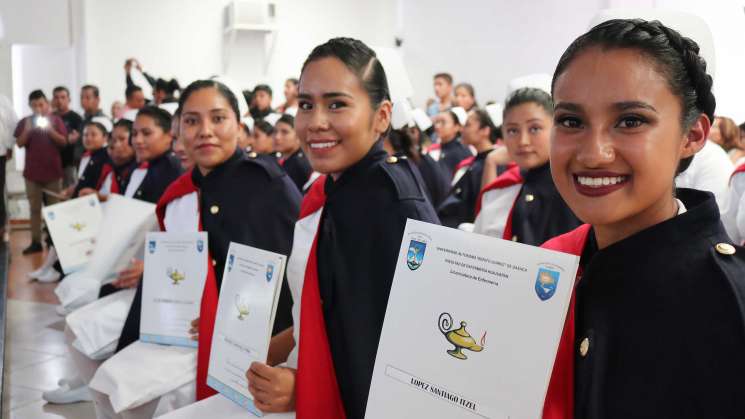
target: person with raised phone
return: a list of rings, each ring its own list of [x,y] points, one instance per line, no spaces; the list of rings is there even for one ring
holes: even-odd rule
[[[165,377],[172,377],[167,381],[176,383],[184,372],[171,363],[169,368],[155,368],[165,364],[179,353],[162,348],[156,352],[140,343],[128,346],[102,365],[90,386],[99,390],[96,381],[117,382],[117,372],[127,371],[129,383],[137,383],[134,387],[148,395],[146,404],[114,413],[111,401],[111,393],[122,390],[113,388],[105,394],[95,390],[96,407],[104,417],[149,417],[215,394],[206,382],[217,303],[229,245],[233,242],[287,255],[290,251],[293,227],[299,212],[301,196],[291,180],[271,158],[245,154],[237,145],[237,134],[240,129],[238,103],[235,95],[221,82],[201,79],[190,84],[181,95],[179,136],[188,155],[196,166],[171,184],[160,199],[156,211],[161,229],[166,232],[208,232],[207,277],[201,299],[201,314],[192,324],[191,335],[198,343],[196,388],[194,392],[194,380],[165,392],[149,390],[163,382]],[[274,326],[277,332],[292,326],[291,301],[288,287],[284,282]],[[158,406],[161,398],[168,400],[168,410]],[[138,365],[135,360],[147,358],[147,362]],[[117,370],[117,365],[129,367]]]
[[[716,107],[711,78],[697,43],[656,20],[614,19],[597,25],[576,39],[561,56],[553,76],[552,88],[555,110],[550,152],[552,176],[561,195],[575,214],[587,224],[546,243],[543,247],[581,256],[579,272],[546,398],[543,419],[595,418],[745,418],[745,403],[740,386],[745,372],[745,310],[745,248],[732,244],[722,225],[714,196],[708,192],[674,187],[674,178],[686,169],[706,142]]]
[[[293,311],[294,327],[272,338],[268,364],[254,362],[246,374],[255,406],[264,412],[283,412],[296,410],[298,418],[360,418],[364,416],[377,347],[404,228],[407,218],[438,223],[436,214],[419,184],[409,160],[387,155],[381,141],[390,128],[391,104],[386,74],[374,51],[358,40],[347,38],[335,38],[315,48],[303,64],[299,86],[299,108],[295,122],[296,131],[313,168],[325,175],[316,181],[304,198],[287,269],[294,302]],[[276,366],[286,361],[286,366]]]

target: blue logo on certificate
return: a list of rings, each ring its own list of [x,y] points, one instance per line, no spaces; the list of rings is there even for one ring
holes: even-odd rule
[[[148,249],[150,253],[151,254],[153,254],[155,252],[156,248],[156,241],[154,240],[150,240],[148,244]]]
[[[196,245],[198,252],[201,253],[204,249],[204,243],[202,239],[198,239]]]
[[[407,266],[412,270],[416,270],[422,265],[425,251],[426,249],[426,243],[414,240],[411,240],[407,256]]]
[[[271,282],[274,272],[274,265],[270,264],[267,265],[266,278],[267,282]]]
[[[54,220],[55,218],[55,213],[53,211],[49,211],[51,212],[48,212],[48,217],[50,220]]]
[[[555,293],[560,277],[560,272],[544,268],[539,268],[535,285],[535,290],[540,300],[545,301],[551,298]]]
[[[95,205],[95,199],[90,199],[89,201],[89,205],[90,207],[94,207]]]
[[[234,255],[232,254],[231,253],[228,257],[228,272],[231,272],[233,267],[234,261]]]

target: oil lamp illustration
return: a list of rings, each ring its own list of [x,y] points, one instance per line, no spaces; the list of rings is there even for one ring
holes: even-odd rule
[[[469,358],[461,351],[464,349],[476,352],[480,352],[484,349],[486,332],[482,336],[478,344],[466,329],[467,324],[464,320],[460,322],[460,328],[453,328],[453,321],[452,317],[449,313],[445,312],[439,316],[438,323],[439,330],[450,344],[454,345],[454,349],[447,350],[448,354],[460,360],[465,360]]]
[[[185,279],[185,275],[183,272],[179,272],[178,269],[174,268],[168,268],[167,271],[167,275],[172,281],[172,285],[177,285],[182,281]]]
[[[86,226],[86,224],[81,222],[75,222],[69,225],[74,230],[78,232],[82,231]]]
[[[249,305],[240,295],[236,294],[235,297],[235,305],[238,312],[238,316],[237,316],[239,320],[244,320],[247,315],[248,317],[249,311]]]

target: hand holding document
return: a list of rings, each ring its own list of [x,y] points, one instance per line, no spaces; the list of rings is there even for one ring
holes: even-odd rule
[[[286,263],[286,256],[235,243],[230,243],[221,287],[213,336],[207,384],[239,405],[260,417],[262,413],[254,406],[245,374],[252,362],[266,362],[271,334]]]
[[[145,267],[143,276],[140,338],[143,342],[192,347],[197,347],[197,342],[191,339],[189,332],[191,321],[200,316],[200,304],[208,267],[208,244],[206,232],[183,233],[161,232],[150,232],[146,237]]]
[[[367,405],[366,418],[539,418],[541,414],[580,259],[571,255],[416,221],[408,220],[388,303]]]
[[[42,208],[42,213],[46,224],[55,246],[64,273],[68,274],[83,269],[92,255],[95,245],[95,239],[99,231],[103,216],[103,212],[96,196],[86,196]]]

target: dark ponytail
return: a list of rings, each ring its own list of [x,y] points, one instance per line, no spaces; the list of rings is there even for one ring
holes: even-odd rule
[[[664,75],[673,94],[680,98],[683,111],[681,117],[681,125],[684,130],[688,130],[703,112],[713,124],[716,101],[712,91],[712,77],[706,72],[707,64],[699,54],[699,47],[696,42],[667,27],[658,21],[647,21],[639,19],[615,19],[599,24],[573,42],[560,58],[552,80],[552,92],[557,79],[578,54],[590,47],[599,47],[605,49],[617,49],[628,48],[638,50],[658,66],[658,70]],[[681,160],[677,173],[684,171],[691,163],[693,156]]]
[[[497,139],[501,137],[501,132],[494,124],[491,118],[486,110],[480,108],[476,108],[472,112],[479,124],[479,128],[482,129],[486,126],[489,130],[489,139],[492,144],[496,143]]]
[[[421,158],[414,144],[406,132],[405,133],[405,128],[400,130],[392,129],[390,130],[387,137],[391,146],[397,154],[401,154],[412,160],[417,164]]]

